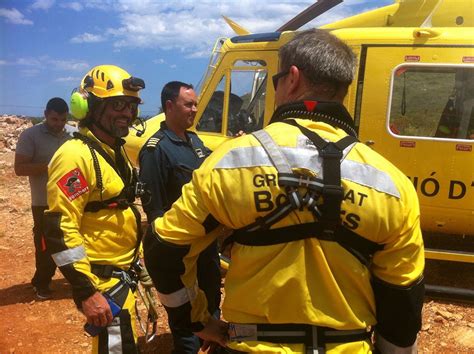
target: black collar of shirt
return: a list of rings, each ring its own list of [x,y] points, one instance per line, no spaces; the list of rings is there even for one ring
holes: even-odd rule
[[[277,122],[281,122],[289,118],[298,118],[311,120],[326,123],[332,126],[343,129],[346,133],[357,138],[357,134],[352,117],[344,106],[340,103],[334,102],[311,100],[304,100],[280,105],[273,114],[269,124]]]

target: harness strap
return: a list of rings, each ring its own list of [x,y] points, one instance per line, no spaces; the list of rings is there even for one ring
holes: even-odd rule
[[[104,293],[105,294],[111,298],[120,308],[123,308],[123,306],[125,302],[128,295],[128,293],[131,288],[128,283],[122,280],[121,280],[111,288]]]
[[[359,142],[355,137],[348,135],[336,142],[328,142],[323,139],[316,133],[305,127],[300,125],[293,119],[288,119],[283,122],[299,128],[302,133],[317,147],[319,154],[322,159],[323,181],[323,189],[322,194],[324,202],[321,207],[322,215],[321,221],[326,227],[324,232],[333,232],[340,224],[340,219],[341,203],[343,199],[343,189],[341,185],[341,178],[340,167],[344,149],[354,143]]]
[[[325,233],[322,223],[317,222],[310,223],[298,224],[280,228],[268,230],[245,231],[241,229],[236,231],[228,238],[230,242],[236,242],[240,244],[252,246],[260,246],[273,245],[311,238],[316,238],[320,240],[336,242],[358,259],[362,263],[366,266],[368,266],[374,253],[379,250],[383,249],[383,245],[371,241],[344,227],[338,227],[334,233]]]
[[[279,173],[293,174],[291,167],[283,153],[281,151],[279,147],[265,130],[260,130],[251,133],[260,143],[266,152],[275,167]]]
[[[139,270],[137,269],[138,265],[133,262],[132,263],[128,270],[126,271],[120,268],[111,265],[91,264],[91,272],[99,277],[107,279],[114,278],[120,279],[121,281],[116,285],[110,289],[106,292],[111,296],[113,296],[117,290],[121,288],[118,284],[123,283],[122,286],[126,286],[134,292],[136,288],[138,283],[138,274]]]
[[[78,139],[82,141],[91,148],[102,156],[106,161],[116,172],[121,178],[126,186],[129,183],[127,182],[119,171],[115,163],[115,162],[109,154],[96,142],[84,135],[76,132],[73,134],[74,138]]]
[[[241,324],[231,323],[229,326],[230,340],[235,341],[260,341],[274,343],[282,343],[293,344],[300,343],[305,344],[307,353],[325,353],[325,344],[332,343],[346,343],[360,341],[370,340],[372,332],[365,329],[349,330],[336,330],[328,327],[316,326],[305,324]]]
[[[87,203],[84,209],[84,211],[89,212],[98,212],[99,210],[106,209],[119,209],[124,210],[130,207],[129,202],[121,195],[102,201],[91,201]]]

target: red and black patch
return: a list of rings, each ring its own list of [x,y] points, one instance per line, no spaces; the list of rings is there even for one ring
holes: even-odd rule
[[[316,107],[318,103],[317,101],[313,101],[305,100],[304,103],[305,106],[307,111],[312,112],[313,112]]]
[[[75,168],[63,176],[57,183],[57,184],[66,196],[67,196],[70,202],[77,198],[81,195],[89,191],[88,183],[79,168]]]

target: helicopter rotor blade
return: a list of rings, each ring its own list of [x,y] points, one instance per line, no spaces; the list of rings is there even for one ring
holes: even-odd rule
[[[344,0],[318,0],[316,3],[310,6],[299,14],[280,27],[276,32],[293,31],[298,29],[309,22],[322,14],[326,12],[343,1]]]

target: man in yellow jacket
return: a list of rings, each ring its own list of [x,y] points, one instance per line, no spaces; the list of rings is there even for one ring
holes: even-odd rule
[[[90,70],[83,79],[80,86],[71,96],[71,111],[76,118],[80,119],[79,132],[56,152],[50,163],[47,189],[49,209],[45,212],[47,246],[56,264],[72,286],[74,302],[87,318],[86,330],[93,336],[93,351],[101,353],[118,352],[137,353],[135,327],[135,298],[133,293],[136,287],[138,267],[138,248],[141,240],[140,215],[133,204],[139,185],[136,172],[132,169],[122,147],[130,125],[136,118],[140,101],[139,90],[145,87],[143,80],[133,77],[121,68],[111,65],[101,65]]]
[[[153,222],[153,236],[159,240],[153,248],[145,249],[145,261],[149,272],[155,279],[161,302],[203,339],[226,346],[229,352],[298,353],[369,353],[376,348],[382,352],[410,353],[416,350],[416,337],[420,328],[424,289],[423,279],[424,253],[419,221],[419,206],[415,190],[407,177],[383,157],[357,140],[352,118],[342,104],[355,69],[355,56],[347,45],[326,31],[308,30],[298,34],[279,50],[280,72],[273,76],[277,108],[269,125],[261,131],[232,140],[219,147],[194,173],[192,181],[184,186],[182,196],[164,216]],[[196,285],[196,260],[199,253],[208,246],[224,229],[235,230],[227,240],[232,243],[231,262],[225,281],[225,298],[222,310],[226,322],[214,320],[207,311],[206,298]]]

